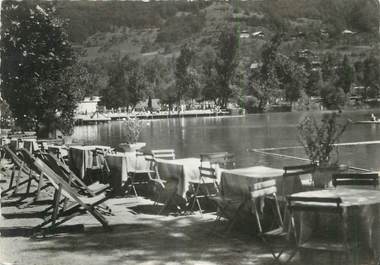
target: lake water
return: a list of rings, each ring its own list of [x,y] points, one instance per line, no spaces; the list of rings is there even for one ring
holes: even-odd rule
[[[296,126],[307,113],[294,112],[292,113],[277,113],[255,114],[238,117],[213,117],[191,118],[179,118],[144,121],[144,126],[140,140],[147,143],[147,149],[175,149],[177,157],[199,157],[199,153],[206,152],[226,151],[234,153],[239,167],[258,165],[264,165],[274,167],[281,167],[285,165],[291,165],[306,163],[295,159],[283,159],[271,156],[259,154],[249,151],[253,148],[288,147],[299,146]],[[73,141],[87,144],[98,144],[116,146],[120,143],[125,141],[126,129],[123,121],[115,121],[105,124],[75,127]],[[380,170],[380,144],[373,144],[369,145],[363,145],[339,147],[340,162],[353,166],[376,170]],[[341,137],[340,142],[375,141],[380,139],[380,125],[351,124]],[[380,117],[380,111],[356,111],[344,112],[343,116],[354,121],[361,120],[368,120],[371,112]],[[306,157],[303,148],[297,149],[287,149],[274,152],[293,156]],[[321,117],[323,113],[316,113],[315,116]]]

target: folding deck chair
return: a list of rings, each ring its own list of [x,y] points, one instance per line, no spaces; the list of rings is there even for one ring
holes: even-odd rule
[[[93,197],[102,192],[106,191],[111,185],[108,184],[97,185],[101,187],[91,188],[95,185],[86,185],[81,178],[75,175],[75,173],[61,160],[53,155],[49,153],[40,153],[38,156],[62,178],[69,184],[73,187],[77,189],[79,193],[83,193],[89,197]]]
[[[108,191],[111,185],[107,184],[100,184],[93,187],[95,184],[87,186],[87,185],[68,168],[68,166],[54,156],[49,153],[41,153],[39,156],[40,159],[52,169],[54,170],[56,174],[62,178],[65,181],[80,194],[89,197],[95,197],[100,194]],[[110,208],[106,205],[101,205],[107,212],[111,212]]]
[[[81,195],[63,179],[41,159],[32,157],[28,151],[24,150],[23,153],[26,157],[27,162],[31,163],[34,169],[41,173],[52,185],[55,189],[53,204],[53,212],[51,218],[42,223],[34,228],[34,232],[45,228],[48,224],[52,225],[48,228],[54,228],[63,223],[68,221],[74,217],[86,212],[90,213],[95,218],[100,222],[105,229],[110,229],[107,221],[103,215],[94,207],[109,199],[103,194],[100,196],[89,198],[85,198]],[[61,196],[69,199],[75,203],[67,208],[63,207],[59,212],[59,207],[63,200],[61,200]]]
[[[37,198],[42,187],[41,176],[37,176],[33,171],[33,168],[31,168],[8,146],[4,144],[3,149],[5,156],[9,158],[13,164],[13,167],[10,180],[9,185],[7,189],[1,192],[1,196],[4,198],[8,198],[13,195],[17,194],[19,187],[23,185],[27,184],[26,194],[29,194],[32,180],[38,181],[38,187],[36,193]],[[22,175],[24,172],[28,177],[28,179],[21,181]],[[10,195],[7,193],[13,191]]]

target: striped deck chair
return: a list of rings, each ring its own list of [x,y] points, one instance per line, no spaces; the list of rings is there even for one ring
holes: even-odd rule
[[[62,224],[68,221],[74,217],[87,212],[100,222],[105,229],[109,230],[110,228],[106,219],[95,207],[109,199],[105,194],[102,194],[91,198],[82,196],[67,182],[63,179],[51,168],[42,160],[39,157],[35,158],[26,150],[21,150],[25,158],[25,162],[44,176],[55,189],[53,204],[53,211],[51,217],[32,229],[36,232],[45,229],[53,229]],[[73,204],[68,207],[64,207],[59,211],[60,206],[62,202],[61,197],[68,198]]]

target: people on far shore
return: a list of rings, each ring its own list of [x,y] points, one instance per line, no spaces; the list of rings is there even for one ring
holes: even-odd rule
[[[375,113],[371,113],[371,121],[377,121],[377,117],[373,114]]]

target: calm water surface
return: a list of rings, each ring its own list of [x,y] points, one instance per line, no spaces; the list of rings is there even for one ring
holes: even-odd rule
[[[177,157],[198,157],[201,152],[227,151],[235,154],[239,166],[265,165],[275,167],[281,167],[285,165],[299,164],[304,162],[293,159],[284,159],[255,153],[248,151],[253,148],[286,147],[299,146],[296,126],[307,113],[276,113],[256,114],[239,117],[214,117],[192,118],[177,118],[160,120],[144,121],[144,127],[140,140],[147,143],[147,149],[165,149],[172,148],[176,150]],[[75,127],[74,141],[86,144],[98,144],[116,146],[120,143],[125,141],[126,129],[123,121],[116,121],[106,124]],[[354,166],[371,169],[380,169],[380,144],[339,147],[340,162]],[[342,136],[340,142],[373,141],[380,140],[380,125],[367,125],[351,124]],[[380,110],[365,111],[345,112],[344,117],[354,120],[368,120],[369,115],[372,111],[380,118]],[[306,157],[303,148],[275,151],[283,154],[302,157]],[[321,117],[322,113],[316,113],[316,117]]]

